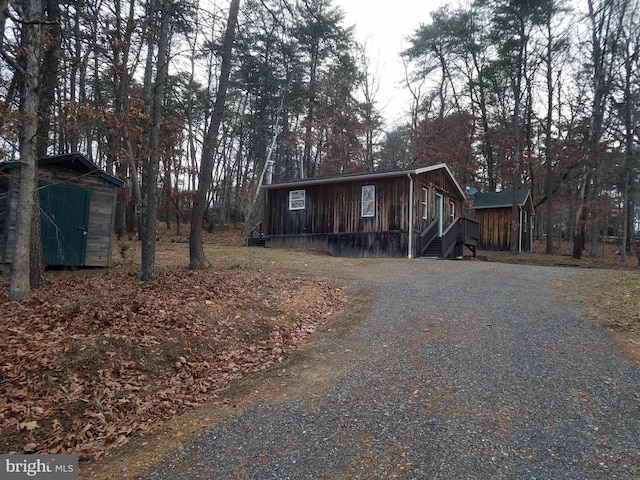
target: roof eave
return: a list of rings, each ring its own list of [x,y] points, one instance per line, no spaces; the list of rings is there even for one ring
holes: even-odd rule
[[[261,188],[268,190],[272,189],[301,187],[334,183],[342,183],[360,181],[365,181],[386,178],[398,177],[410,175],[417,175],[444,168],[449,175],[462,199],[466,198],[466,195],[456,180],[452,172],[446,164],[442,163],[425,167],[420,167],[412,169],[392,171],[350,176],[340,176],[320,178],[315,179],[299,180],[291,182],[263,185]]]
[[[124,186],[125,182],[122,180],[104,171],[97,165],[88,159],[82,154],[78,152],[46,157],[39,159],[39,165],[45,165],[77,160],[85,166],[91,174],[94,174],[106,181],[120,187]]]

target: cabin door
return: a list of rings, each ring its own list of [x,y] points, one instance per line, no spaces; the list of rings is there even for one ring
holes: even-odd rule
[[[65,185],[41,184],[40,194],[41,228],[43,259],[45,265],[83,266],[85,262],[91,190]]]
[[[443,198],[441,194],[436,193],[435,198],[436,196],[436,212],[438,223],[438,236],[441,237],[443,233]]]

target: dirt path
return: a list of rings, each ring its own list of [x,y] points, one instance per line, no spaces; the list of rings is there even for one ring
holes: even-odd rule
[[[576,271],[563,268],[535,267],[476,262],[424,261],[367,262],[348,288],[362,298],[349,318],[344,318],[316,336],[314,343],[300,351],[279,368],[245,382],[231,392],[224,408],[213,405],[176,421],[191,423],[193,432],[202,432],[196,441],[181,440],[174,432],[185,432],[184,425],[174,424],[144,448],[157,447],[156,457],[145,456],[131,471],[114,472],[120,478],[180,479],[393,478],[638,478],[640,471],[640,372],[621,356],[607,334],[585,318],[577,307],[564,298],[558,286],[575,278]],[[140,476],[135,474],[163,459],[167,459]]]

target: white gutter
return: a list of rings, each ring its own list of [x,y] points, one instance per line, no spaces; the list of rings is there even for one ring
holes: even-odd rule
[[[529,229],[530,237],[529,241],[530,249],[530,253],[533,252],[533,215],[529,215]]]
[[[523,217],[523,211],[521,206],[519,209],[519,245],[518,252],[521,253],[522,251],[522,233],[523,227],[522,223]]]
[[[410,259],[413,257],[412,252],[413,243],[412,239],[413,235],[413,185],[412,178],[410,173],[407,174],[410,183],[409,188],[409,213],[408,246],[408,258]]]

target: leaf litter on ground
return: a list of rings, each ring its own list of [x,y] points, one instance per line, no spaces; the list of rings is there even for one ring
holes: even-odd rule
[[[97,458],[110,448],[126,443],[131,437],[153,430],[169,419],[216,396],[235,379],[281,361],[286,353],[298,347],[336,311],[342,308],[346,298],[340,288],[316,280],[279,273],[251,272],[241,269],[193,271],[175,267],[160,268],[156,282],[144,283],[135,280],[135,272],[123,266],[112,269],[50,272],[45,287],[35,290],[31,301],[23,304],[8,301],[8,280],[0,279],[1,320],[4,334],[0,339],[0,448],[6,453],[74,453],[85,459]]]

